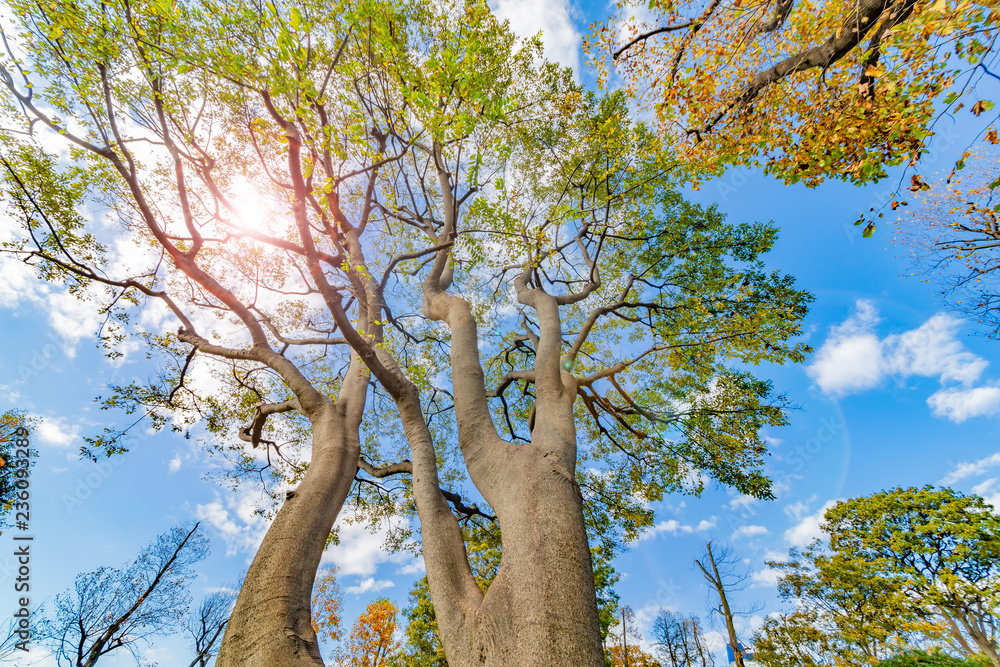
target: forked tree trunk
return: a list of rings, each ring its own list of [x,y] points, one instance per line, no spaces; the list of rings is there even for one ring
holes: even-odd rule
[[[428,581],[443,646],[451,667],[600,667],[604,665],[591,557],[584,524],[581,494],[572,473],[572,463],[539,443],[537,436],[532,444],[516,445],[496,440],[477,450],[470,462],[475,483],[497,514],[502,538],[502,558],[497,574],[483,597],[470,572],[458,525],[437,488],[436,472],[429,470],[433,455],[429,439],[420,438],[414,450],[414,491],[417,501]],[[412,431],[420,430],[423,420],[407,420]],[[434,483],[420,488],[431,477]]]
[[[384,346],[374,346],[353,332],[351,323],[340,309],[332,307],[339,328],[397,404],[411,452],[413,494],[418,513],[428,582],[444,650],[451,667],[604,667],[593,572],[580,491],[576,482],[576,438],[573,408],[577,392],[576,378],[562,370],[560,324],[557,299],[539,290],[525,289],[526,273],[517,285],[519,300],[539,312],[540,336],[532,378],[537,393],[531,443],[517,446],[500,438],[492,421],[479,354],[477,326],[467,300],[445,293],[452,281],[448,250],[440,250],[423,285],[422,311],[430,319],[445,322],[451,330],[451,372],[459,446],[471,480],[496,513],[501,528],[502,556],[498,572],[484,597],[472,575],[460,528],[440,488],[433,440],[421,409],[419,393]],[[447,171],[435,146],[441,189],[445,196],[443,230],[435,241],[452,240],[458,208]],[[367,311],[379,319],[384,305],[380,285],[366,275]],[[364,250],[356,237],[348,237],[352,264],[365,265]]]
[[[352,361],[340,396],[336,403],[323,396],[322,405],[309,417],[313,432],[312,458],[307,472],[291,496],[284,503],[266,534],[245,578],[224,635],[216,663],[217,667],[295,667],[324,665],[311,623],[310,610],[312,587],[327,538],[351,488],[360,456],[359,428],[368,380],[356,356]]]
[[[575,480],[576,436],[572,410],[577,388],[573,376],[560,371],[558,319],[549,311],[534,378],[538,396],[531,443],[520,445],[505,442],[497,434],[490,415],[479,356],[477,326],[466,301],[428,287],[423,307],[427,316],[447,322],[452,332],[451,359],[459,442],[470,477],[498,517],[502,539],[501,565],[485,596],[481,594],[471,574],[458,524],[439,490],[433,445],[414,389],[396,397],[413,455],[414,495],[418,509],[428,581],[444,649],[451,667],[600,667],[604,665],[591,557],[587,538],[580,490]],[[395,367],[393,360],[383,353],[379,358],[387,370]]]

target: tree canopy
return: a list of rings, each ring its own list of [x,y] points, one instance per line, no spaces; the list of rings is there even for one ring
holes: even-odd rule
[[[356,483],[355,508],[374,521],[416,512],[444,647],[460,660],[485,653],[511,660],[543,649],[589,665],[603,658],[587,524],[598,526],[610,549],[652,523],[649,503],[672,491],[698,492],[712,478],[754,497],[771,497],[761,428],[785,424],[786,399],[751,371],[759,363],[800,362],[809,348],[795,339],[811,297],[762,261],[777,235],[771,224],[727,222],[717,210],[691,205],[677,192],[675,157],[651,129],[628,118],[625,96],[586,93],[567,72],[541,60],[538,41],[520,41],[480,3],[170,3],[12,3],[16,22],[3,63],[5,198],[25,233],[5,249],[107,313],[102,335],[112,355],[125,335],[140,335],[159,356],[164,372],[150,386],[117,386],[106,403],[182,429],[202,418],[235,463],[235,471],[266,482],[279,511],[248,573],[218,658],[220,666],[260,653],[277,665],[295,655],[321,662],[308,612],[315,572],[330,529]],[[504,557],[486,597],[473,573],[459,522],[475,515],[499,521]],[[84,454],[123,452],[123,429],[109,429]],[[34,138],[45,129],[62,137],[63,155]],[[509,638],[489,630],[500,621],[515,624]],[[152,320],[135,317],[144,305]]]
[[[993,76],[993,43],[998,16],[993,2],[882,0],[860,4],[835,1],[776,0],[759,3],[717,0],[637,3],[623,0],[616,17],[593,36],[592,45],[620,75],[629,93],[656,112],[661,128],[674,138],[678,148],[707,163],[710,174],[727,164],[761,165],[784,181],[814,184],[831,177],[863,184],[886,177],[886,167],[917,160],[927,149],[939,98],[947,109],[969,106],[977,116],[992,109],[993,101],[975,97],[977,83]]]
[[[767,619],[756,638],[757,654],[768,664],[824,664],[832,658],[838,664],[871,664],[903,652],[909,646],[929,642],[963,657],[984,657],[997,666],[998,552],[1000,545],[1000,519],[982,497],[931,487],[899,488],[841,502],[828,510],[822,528],[829,537],[828,544],[819,540],[802,553],[793,550],[789,562],[770,564],[782,573],[778,589],[784,597],[801,600],[801,606],[792,613]]]

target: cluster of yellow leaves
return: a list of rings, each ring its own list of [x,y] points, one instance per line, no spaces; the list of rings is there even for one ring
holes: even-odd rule
[[[611,667],[661,667],[661,663],[656,658],[650,654],[645,652],[637,646],[629,645],[626,650],[617,645],[612,645],[606,652],[606,656]]]
[[[343,601],[340,587],[336,577],[339,567],[330,567],[322,571],[315,581],[312,598],[312,623],[313,631],[318,635],[324,635],[333,641],[337,641],[341,638],[342,632],[341,626],[342,622]]]
[[[890,26],[888,9],[856,45],[844,54],[821,51],[848,31],[860,5],[844,0],[800,0],[761,2],[741,0],[697,0],[636,2],[621,0],[619,17],[593,34],[587,47],[604,57],[601,75],[606,84],[619,75],[627,92],[658,118],[661,131],[670,137],[696,177],[717,173],[729,163],[763,167],[788,182],[815,184],[830,176],[861,183],[883,178],[886,167],[916,159],[922,153],[936,98],[957,83],[967,85],[963,74],[981,76],[981,59],[996,33],[997,17],[994,0],[943,0],[913,3],[903,19]],[[640,35],[675,26],[620,51],[621,47]],[[791,6],[786,18],[775,27],[772,20],[783,6]],[[791,67],[790,62],[806,60],[825,63],[807,68]],[[980,102],[980,113],[992,105]],[[786,74],[776,78],[776,66]]]
[[[394,639],[397,623],[398,607],[386,598],[380,598],[370,603],[354,623],[349,639],[337,654],[336,659],[338,667],[388,667],[390,658],[400,650],[400,642]]]

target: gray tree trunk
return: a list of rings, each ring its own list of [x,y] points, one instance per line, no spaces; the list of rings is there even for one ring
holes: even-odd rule
[[[439,490],[434,452],[415,389],[397,399],[413,454],[414,495],[418,510],[429,585],[446,654],[452,667],[481,666],[549,667],[556,665],[599,667],[604,664],[590,551],[587,539],[580,490],[575,480],[576,438],[573,411],[577,385],[572,375],[560,370],[558,309],[553,299],[542,292],[531,298],[544,317],[534,376],[537,397],[531,442],[521,446],[500,439],[490,416],[478,348],[477,326],[466,301],[445,293],[430,282],[425,289],[424,313],[447,323],[452,331],[451,358],[459,442],[470,477],[499,518],[503,552],[498,574],[484,597],[472,577],[458,524]],[[385,367],[394,367],[391,358],[381,355]]]
[[[224,635],[216,663],[217,667],[298,667],[323,665],[310,614],[312,587],[327,538],[351,488],[360,456],[359,429],[369,378],[358,357],[354,355],[339,398],[334,402],[322,395],[317,406],[303,410],[313,426],[312,458],[307,473],[275,517],[248,571]]]

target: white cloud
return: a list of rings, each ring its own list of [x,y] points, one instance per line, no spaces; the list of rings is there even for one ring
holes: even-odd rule
[[[991,416],[1000,413],[1000,386],[984,386],[970,389],[943,389],[936,392],[928,398],[927,402],[935,417],[946,418],[959,424],[972,417],[985,416]]]
[[[368,593],[377,593],[388,588],[394,587],[395,583],[390,580],[376,580],[372,577],[363,580],[358,584],[354,586],[349,586],[344,589],[346,593],[357,595]]]
[[[965,349],[961,342],[956,339],[956,335],[962,324],[961,320],[939,312],[918,328],[899,335],[887,337],[884,344],[887,351],[886,357],[890,371],[902,376],[915,375],[929,377],[938,376],[942,382],[958,382],[966,386],[978,380],[988,365],[986,360]]]
[[[832,500],[825,502],[815,513],[801,517],[795,525],[785,531],[784,536],[785,540],[791,545],[797,547],[807,547],[813,540],[822,536],[821,524],[824,520],[824,516],[827,510],[834,506],[837,501]]]
[[[323,555],[323,562],[338,565],[342,576],[355,575],[366,577],[374,575],[381,563],[389,562],[400,565],[412,560],[412,555],[403,552],[389,553],[383,549],[390,526],[383,526],[374,531],[362,521],[347,522],[352,516],[350,509],[345,509],[341,514],[336,524],[339,528],[339,544],[329,547]],[[403,520],[395,519],[398,523]]]
[[[670,535],[704,533],[716,527],[716,522],[717,518],[714,516],[707,520],[702,520],[695,526],[683,524],[676,519],[665,520],[658,523],[640,535],[638,541],[643,541],[652,538],[661,533],[669,533]]]
[[[215,530],[225,543],[227,556],[231,556],[240,552],[255,553],[272,521],[255,512],[256,504],[251,492],[242,490],[234,494],[217,495],[215,500],[206,504],[197,504],[194,513],[197,519],[204,522]]]
[[[544,54],[546,58],[573,69],[574,73],[579,73],[579,53],[582,42],[581,34],[574,25],[571,5],[568,0],[495,0],[490,4],[498,18],[509,21],[513,32],[523,38],[531,37],[541,32],[544,45]]]
[[[757,536],[770,534],[768,530],[765,526],[757,525],[743,525],[738,527],[733,534],[731,539],[735,540],[745,538],[751,538]]]
[[[830,334],[817,353],[807,372],[825,394],[837,397],[877,387],[890,377],[900,380],[913,376],[936,377],[942,385],[949,385],[936,392],[927,401],[934,416],[960,422],[972,417],[1000,413],[1000,386],[973,387],[988,366],[988,361],[967,350],[957,337],[962,321],[944,313],[934,315],[917,328],[880,339],[874,329],[879,321],[877,309],[870,300],[858,300],[853,314],[842,324],[831,328]]]
[[[993,467],[1000,466],[1000,452],[973,462],[964,462],[960,463],[939,482],[943,485],[952,485],[967,478],[977,476],[982,474]]]
[[[716,527],[716,517],[713,516],[710,520],[701,520],[695,528],[695,532],[701,533],[706,532]]]
[[[753,572],[751,575],[751,579],[753,587],[776,587],[781,573],[771,568],[766,568],[762,570]]]
[[[872,302],[867,300],[857,300],[855,312],[845,322],[832,328],[827,340],[816,354],[813,363],[807,367],[807,372],[826,394],[839,395],[877,386],[882,379],[881,356],[881,345],[873,330],[879,319],[877,310]]]
[[[182,463],[179,453],[174,458],[169,461],[168,467],[169,473],[172,474],[176,472],[181,468]]]
[[[639,541],[649,539],[661,533],[668,533],[675,536],[679,533],[693,533],[693,526],[682,524],[676,518],[659,522],[639,536]]]
[[[42,418],[36,432],[39,440],[45,443],[61,448],[72,446],[79,438],[80,425],[68,425],[64,418]]]
[[[990,478],[972,487],[972,493],[983,497],[984,501],[992,506],[995,512],[1000,510],[1000,486],[998,478]]]
[[[997,481],[997,478],[990,478],[972,487],[972,492],[978,495],[983,495],[991,492]]]
[[[798,501],[785,507],[784,510],[787,516],[794,521],[798,521],[805,517],[811,505],[818,497],[814,495],[808,501]]]
[[[744,494],[739,494],[724,507],[731,511],[741,511],[747,509],[760,502],[758,498]]]
[[[426,573],[426,568],[425,563],[422,557],[416,557],[413,561],[397,569],[395,574],[404,575],[412,575],[417,574],[422,575]]]

